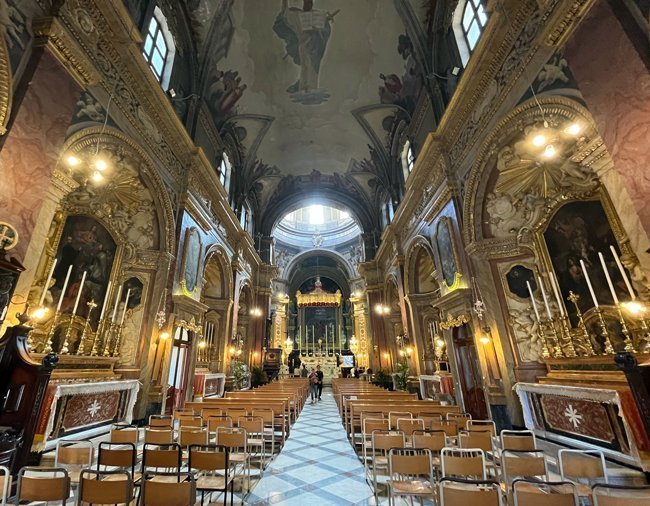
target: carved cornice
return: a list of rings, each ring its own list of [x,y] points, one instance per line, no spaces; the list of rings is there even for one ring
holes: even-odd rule
[[[1,36],[0,45],[0,135],[5,135],[7,123],[10,115],[12,98],[12,85],[11,64],[5,38]]]
[[[100,80],[100,74],[96,72],[87,56],[62,25],[58,18],[49,17],[34,20],[33,27],[36,46],[46,46],[66,69],[79,85],[84,88],[97,84]],[[78,13],[78,21],[83,24],[88,23],[87,29],[93,31],[92,22],[81,13]]]

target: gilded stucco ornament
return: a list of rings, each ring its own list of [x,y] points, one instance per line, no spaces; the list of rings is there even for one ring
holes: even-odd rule
[[[9,119],[11,107],[11,100],[12,96],[11,92],[12,88],[12,81],[11,68],[8,51],[5,39],[4,37],[0,37],[0,135],[5,135],[7,123]]]

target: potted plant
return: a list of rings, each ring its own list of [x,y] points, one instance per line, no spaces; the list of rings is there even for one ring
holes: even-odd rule
[[[408,387],[409,367],[407,363],[401,363],[396,366],[397,372],[393,373],[393,379],[396,390],[407,391]]]
[[[234,380],[234,387],[238,390],[242,390],[249,385],[250,373],[246,364],[237,360],[233,360],[232,365],[232,373]]]
[[[260,365],[251,367],[250,375],[251,373],[251,386],[254,388],[267,384],[269,381],[268,375]]]

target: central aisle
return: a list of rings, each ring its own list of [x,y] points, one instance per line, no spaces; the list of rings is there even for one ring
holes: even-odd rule
[[[253,489],[245,503],[252,505],[358,505],[375,505],[371,488],[365,483],[363,466],[349,443],[330,388],[325,387],[321,401],[313,405],[308,402],[294,425],[282,451],[265,471],[261,480]]]

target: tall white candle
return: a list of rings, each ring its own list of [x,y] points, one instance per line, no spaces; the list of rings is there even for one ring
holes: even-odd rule
[[[118,290],[117,295],[111,319],[111,322],[114,323],[116,318],[117,309],[121,298],[122,288],[121,284]]]
[[[127,293],[123,310],[121,318],[120,325],[123,325],[125,318],[126,312],[128,308],[128,304],[130,296],[131,289],[129,288],[127,291]]]
[[[58,302],[56,311],[59,312],[61,308],[67,287],[71,273],[72,267],[72,265],[70,265],[67,272],[62,289],[59,300]]]
[[[82,277],[81,282],[79,286],[77,295],[73,309],[72,316],[76,315],[76,314],[81,296],[87,273],[87,271],[84,271]]]
[[[53,273],[57,263],[58,258],[55,258],[48,276],[44,286],[43,291],[41,297],[39,301],[39,306],[43,307],[44,300],[49,287],[50,282],[53,275]]]
[[[540,322],[540,318],[537,306],[533,292],[529,281],[526,282],[526,283],[530,296],[535,315],[536,315],[536,319],[538,323]]]
[[[636,296],[626,272],[614,247],[614,246],[610,245],[610,249],[613,255],[618,267],[622,277],[625,283],[631,298],[631,300],[635,300]]]
[[[5,318],[8,310],[8,303],[3,309],[2,313],[0,317],[0,320],[4,321]]]
[[[610,276],[602,253],[600,251],[598,254],[608,285],[613,298],[614,304],[618,305],[619,301],[617,296]]]
[[[556,281],[554,273],[550,272],[548,274],[551,284],[559,309],[561,316],[564,316],[564,306],[561,298],[557,281]]]
[[[112,287],[112,283],[110,280],[109,282],[106,289],[105,296],[101,310],[99,319],[100,321],[103,319],[108,303],[110,293],[111,285]]]
[[[598,309],[599,305],[588,274],[583,259],[581,259],[580,262],[581,268],[585,277],[586,282],[595,306]]]
[[[542,293],[545,310],[549,319],[552,319],[552,314],[550,308],[545,290],[544,285],[540,276],[537,276],[538,282]]]

